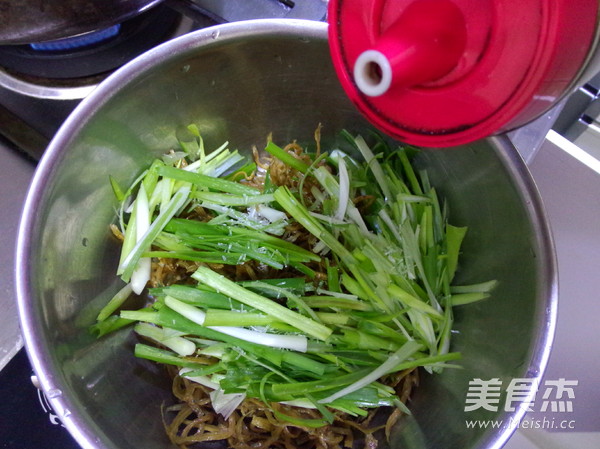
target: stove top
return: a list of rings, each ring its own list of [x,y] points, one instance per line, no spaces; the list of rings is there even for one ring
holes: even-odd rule
[[[62,425],[57,416],[53,414],[43,393],[34,386],[31,380],[32,372],[25,350],[21,350],[17,354],[0,373],[0,421],[2,425],[0,429],[0,449],[28,449],[49,447],[51,441],[51,447],[65,449],[76,449],[80,447]]]
[[[171,8],[165,5],[160,5],[129,20],[98,31],[55,41],[20,45],[8,45],[0,46],[0,64],[9,75],[33,84],[46,85],[83,85],[93,83],[131,59],[161,43],[180,34],[190,31],[194,26],[192,22]]]
[[[242,2],[235,0],[166,0],[159,5],[125,22],[93,33],[51,42],[22,45],[0,45],[0,136],[36,160],[40,158],[47,143],[80,100],[84,98],[105,78],[117,68],[142,53],[166,41],[198,29],[226,22],[262,18],[289,18],[313,20],[325,20],[327,0],[304,0],[297,2],[290,0],[246,0]],[[21,138],[23,134],[27,135],[26,139]]]

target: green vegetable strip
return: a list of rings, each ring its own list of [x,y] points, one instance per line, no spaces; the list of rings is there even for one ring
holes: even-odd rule
[[[321,340],[326,340],[333,331],[329,328],[274,302],[271,300],[244,288],[206,267],[199,267],[197,271],[192,275],[194,279],[211,287],[217,291],[274,317],[305,332],[309,335]]]
[[[400,157],[401,164],[408,179],[410,185],[413,192],[418,195],[422,195],[423,191],[417,177],[406,153],[405,149],[401,148],[398,151],[399,159]]]
[[[304,249],[293,243],[271,235],[243,228],[232,228],[231,231],[233,236],[243,236],[249,239],[264,243],[284,251],[289,254],[297,254],[302,260],[309,261],[320,261],[320,257],[312,252]]]
[[[293,395],[297,397],[302,397],[307,394],[321,391],[325,391],[349,385],[365,376],[373,370],[370,369],[361,369],[348,374],[319,380],[303,382],[289,383],[277,383],[272,385],[273,393],[280,396]]]
[[[274,199],[272,194],[258,195],[236,195],[202,191],[198,191],[193,194],[194,199],[195,198],[202,201],[206,201],[226,206],[246,206],[260,204],[265,204],[273,201]]]
[[[336,336],[336,341],[350,346],[351,347],[368,350],[377,350],[394,351],[399,349],[399,344],[391,340],[382,338],[363,332],[352,329],[342,329],[344,336]]]
[[[262,244],[285,252],[288,257],[296,258],[303,261],[319,261],[320,257],[312,252],[292,243],[282,239],[265,233],[261,231],[243,228],[218,226],[213,224],[184,219],[172,219],[164,229],[190,239],[200,239],[197,241],[206,241],[211,237],[215,237],[215,242],[223,244],[231,242],[253,242]]]
[[[181,209],[188,199],[190,188],[186,186],[182,187],[174,194],[165,210],[153,221],[148,230],[144,235],[136,244],[120,266],[119,271],[123,280],[128,282],[141,256],[150,246],[154,240],[163,229],[167,222]]]
[[[271,316],[262,314],[230,311],[207,310],[204,322],[204,326],[234,326],[238,327],[251,326],[265,326],[280,322]]]
[[[416,368],[422,366],[426,367],[431,366],[453,360],[457,360],[461,358],[461,354],[457,352],[451,352],[434,356],[418,358],[414,360],[403,362],[400,363],[390,370],[390,373],[395,372]]]
[[[456,286],[452,286],[450,289],[451,292],[456,294],[461,293],[490,293],[497,285],[499,281],[493,280],[488,281],[476,284]]]
[[[398,330],[379,322],[371,321],[365,316],[362,320],[358,321],[358,329],[370,334],[378,336],[389,339],[397,343],[403,344],[407,340],[405,336],[398,332]]]
[[[219,332],[250,342],[265,346],[296,351],[303,353],[307,352],[308,343],[306,335],[288,334],[278,334],[251,330],[239,327],[225,326],[210,326],[210,328]]]
[[[118,183],[112,176],[109,176],[109,180],[114,194],[116,199],[120,202],[124,201],[126,197],[125,193],[123,192]]]
[[[150,290],[150,294],[161,295],[168,295],[188,304],[199,306],[206,308],[213,308],[231,310],[240,310],[247,307],[247,306],[220,293],[201,290],[195,287],[175,284],[170,286]]]
[[[231,228],[226,228],[195,220],[178,218],[173,218],[165,227],[165,231],[176,233],[184,233],[192,235],[213,236],[224,236],[231,235]]]
[[[124,310],[120,312],[120,317],[127,320],[137,321],[158,324],[160,324],[159,319],[159,312],[149,309],[145,309],[143,310]]]
[[[204,311],[196,307],[183,302],[169,296],[166,296],[164,302],[166,306],[175,311],[186,318],[200,325],[204,325],[206,314]]]
[[[384,363],[364,377],[324,399],[320,400],[320,402],[326,404],[351,393],[375,381],[384,375],[388,374],[395,371],[395,367],[400,363],[405,360],[417,351],[422,346],[418,343],[413,341],[409,341],[389,357]]]
[[[217,252],[199,251],[187,250],[185,251],[149,251],[142,254],[143,257],[168,258],[199,262],[221,264],[236,265],[246,260],[246,253],[229,253]],[[277,264],[276,267],[281,268],[282,264]]]
[[[347,264],[353,264],[354,258],[350,252],[331,234],[307,211],[305,207],[301,205],[291,193],[287,187],[283,186],[277,189],[274,195],[276,200],[286,211],[312,234],[323,241],[327,246]]]
[[[452,301],[452,306],[459,306],[479,301],[486,299],[490,297],[490,293],[480,292],[474,292],[470,293],[453,294],[451,297]]]
[[[306,296],[302,298],[307,305],[313,308],[336,308],[353,310],[364,311],[368,311],[373,310],[373,307],[368,303],[364,301],[347,299],[330,296]]]
[[[269,153],[273,156],[280,160],[291,167],[304,174],[308,172],[310,166],[302,161],[291,154],[285,151],[271,141],[270,141],[265,148],[265,151]]]
[[[119,308],[120,308],[130,295],[131,295],[132,291],[131,284],[127,284],[119,290],[103,308],[99,313],[97,317],[97,321],[99,322],[103,321],[115,312]]]
[[[110,333],[114,332],[135,322],[135,320],[130,320],[122,318],[116,315],[112,315],[107,318],[92,325],[89,329],[91,334],[92,334],[99,338]]]
[[[158,176],[157,170],[159,166],[164,166],[164,164],[161,160],[156,159],[152,163],[145,177],[143,178],[141,187],[146,191],[148,198],[152,195],[157,184],[159,179],[159,174]]]
[[[406,308],[419,310],[433,316],[437,318],[442,318],[442,314],[428,304],[424,302],[412,295],[408,293],[395,284],[391,284],[387,289],[389,293],[397,298]]]
[[[361,136],[356,136],[354,140],[357,147],[362,154],[367,164],[370,168],[382,191],[385,200],[390,200],[392,195],[380,164],[376,157]]]
[[[289,293],[300,295],[304,294],[306,290],[306,281],[302,278],[278,278],[274,279],[262,279],[259,281],[241,281],[237,283],[244,287],[258,292],[267,296],[278,298],[287,297],[288,292]],[[282,294],[282,290],[274,290],[269,287],[273,286],[286,290],[286,294]]]
[[[224,370],[225,365],[221,363],[216,363],[202,368],[196,369],[192,369],[188,370],[183,373],[179,373],[187,377],[206,376]]]
[[[136,226],[137,218],[136,209],[134,206],[132,212],[130,215],[129,220],[127,226],[124,230],[124,239],[122,244],[120,257],[119,264],[119,270],[116,274],[120,275],[120,268],[124,262],[131,253],[136,244],[137,240],[137,231]]]
[[[198,361],[177,356],[176,354],[169,351],[139,343],[135,345],[135,356],[161,363],[183,367],[192,368],[200,368],[204,365]]]
[[[327,275],[327,281],[328,289],[333,292],[340,292],[339,274],[338,267],[330,266],[328,262],[326,267]]]
[[[134,329],[138,334],[151,339],[167,347],[181,356],[187,356],[193,354],[196,350],[196,345],[192,342],[182,337],[180,333],[167,328],[163,328],[146,323],[138,323]]]
[[[294,268],[299,272],[311,279],[314,279],[316,276],[316,272],[305,265],[301,263],[290,261],[290,266]]]
[[[162,166],[158,167],[158,174],[170,178],[191,183],[191,184],[206,188],[236,195],[247,195],[252,196],[261,194],[260,190],[253,187],[235,182],[228,181],[221,178],[217,178],[176,168],[162,165]]]
[[[444,354],[449,352],[451,335],[452,328],[454,320],[451,299],[451,297],[447,299],[446,307],[444,311],[444,319],[439,331],[437,354]]]
[[[283,363],[293,367],[313,374],[317,376],[322,376],[326,370],[326,366],[319,362],[314,360],[309,357],[299,353],[291,351],[282,351],[282,361]]]
[[[467,227],[457,227],[447,224],[446,227],[447,255],[447,260],[446,264],[447,268],[447,276],[451,282],[454,276],[458,262],[460,248],[467,231]]]
[[[215,224],[218,219],[218,225],[228,221],[222,219],[227,216],[233,218],[233,224],[237,226],[243,226],[254,230],[258,230],[266,232],[277,233],[277,235],[283,234],[285,225],[287,224],[285,220],[278,220],[268,225],[258,219],[252,218],[249,214],[241,212],[237,210],[216,204],[207,202],[203,202],[200,204],[203,208],[215,211],[220,215],[211,220],[209,224]]]
[[[277,410],[272,410],[273,414],[282,421],[287,422],[300,427],[317,428],[324,426],[328,422],[324,419],[319,419],[303,418],[293,417],[283,413]]]
[[[337,325],[339,326],[348,324],[351,319],[350,315],[341,313],[320,312],[316,312],[316,316],[322,323],[327,324]]]

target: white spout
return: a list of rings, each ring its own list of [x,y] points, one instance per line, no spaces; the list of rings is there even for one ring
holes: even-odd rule
[[[375,50],[368,50],[360,54],[355,63],[353,73],[356,84],[360,91],[368,96],[375,97],[384,94],[390,87],[392,80],[392,69],[388,59],[382,52]]]

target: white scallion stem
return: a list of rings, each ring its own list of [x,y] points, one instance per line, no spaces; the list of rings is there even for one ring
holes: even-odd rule
[[[193,354],[196,350],[196,346],[193,342],[182,337],[183,334],[172,329],[163,328],[146,323],[138,323],[134,329],[139,335],[149,338],[163,345],[172,350],[181,356],[188,356]]]
[[[301,335],[285,335],[254,331],[238,327],[224,326],[209,326],[209,328],[222,333],[250,342],[266,346],[277,348],[294,350],[300,352],[307,352],[308,341],[306,337]]]
[[[283,220],[287,219],[287,215],[283,212],[269,207],[259,203],[256,207],[257,214],[272,223],[278,220]]]
[[[209,394],[213,408],[218,414],[222,415],[226,421],[230,416],[246,397],[246,393],[224,393],[222,389],[217,389],[209,393]]]
[[[297,399],[286,401],[282,401],[279,403],[286,405],[303,408],[310,409],[317,409],[313,402],[309,401],[308,399],[300,398],[301,399]]]
[[[339,181],[339,188],[338,207],[334,218],[338,220],[343,220],[345,216],[348,203],[349,200],[350,184],[349,176],[345,161],[343,157],[339,157],[338,161]]]
[[[135,204],[136,212],[136,242],[140,242],[150,226],[149,205],[148,197],[143,183],[141,183]],[[133,292],[139,295],[142,292],[151,276],[151,258],[141,257],[138,262],[135,269],[132,274],[131,279],[131,285]]]
[[[179,371],[179,375],[185,378],[205,386],[212,389],[216,390],[220,388],[219,384],[210,380],[209,376],[187,376],[186,373],[194,371],[193,369],[189,368],[183,368]]]
[[[165,304],[171,309],[177,312],[183,316],[196,324],[203,325],[205,320],[206,315],[205,312],[196,307],[185,303],[174,298],[170,296],[165,296]]]
[[[166,207],[152,223],[142,238],[136,243],[120,266],[118,272],[122,274],[122,278],[128,283],[136,265],[143,252],[147,250],[151,244],[171,218],[176,215],[180,208],[188,201],[188,197],[191,189],[189,185],[180,187],[173,196]]]

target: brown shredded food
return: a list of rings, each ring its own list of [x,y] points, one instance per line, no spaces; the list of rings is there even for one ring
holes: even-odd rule
[[[256,398],[246,398],[227,420],[213,410],[209,396],[210,390],[202,385],[179,376],[174,371],[173,394],[181,403],[163,410],[165,415],[175,413],[175,417],[170,419],[164,417],[166,431],[171,441],[182,449],[194,449],[196,443],[225,440],[230,448],[241,449],[329,449],[361,447],[372,449],[378,447],[379,438],[383,437],[389,439],[392,428],[402,414],[399,409],[390,409],[384,422],[377,424],[372,423],[381,414],[379,410],[370,410],[368,416],[361,418],[355,418],[339,411],[334,412],[335,420],[332,424],[317,428],[302,427],[278,420],[271,411],[276,410],[290,416],[298,418],[319,419],[319,411],[300,408],[277,403],[266,405]],[[413,387],[418,384],[418,370],[406,370],[389,377],[390,383],[397,391],[403,402],[407,400]]]

